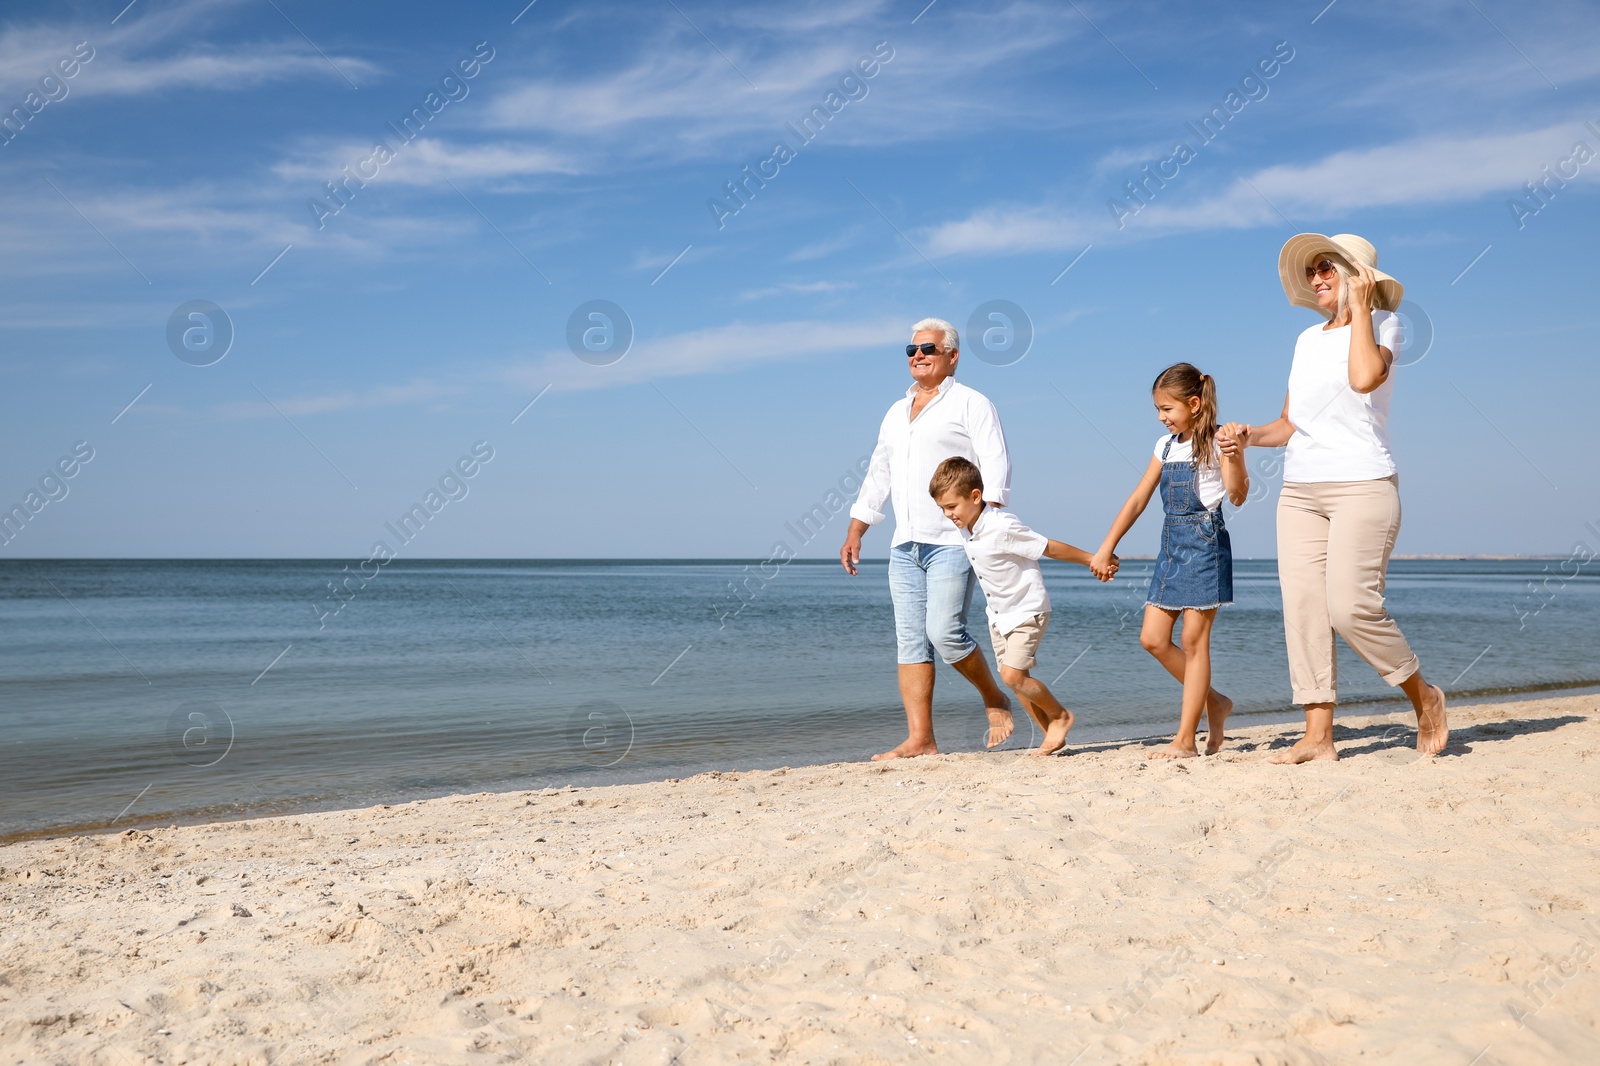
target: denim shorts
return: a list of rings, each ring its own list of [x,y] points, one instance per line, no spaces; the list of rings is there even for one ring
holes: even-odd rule
[[[963,546],[907,542],[891,548],[888,571],[891,596],[894,608],[899,664],[906,665],[933,662],[935,651],[947,663],[955,663],[967,657],[978,646],[967,630],[967,618],[977,581]]]

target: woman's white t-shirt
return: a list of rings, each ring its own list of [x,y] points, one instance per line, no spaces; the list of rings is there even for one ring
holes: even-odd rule
[[[1393,371],[1374,391],[1362,395],[1349,385],[1350,326],[1327,330],[1317,324],[1305,330],[1297,339],[1288,385],[1288,418],[1295,430],[1287,444],[1284,462],[1285,482],[1332,482],[1383,479],[1397,473],[1386,428],[1394,381]],[[1402,326],[1397,314],[1377,309],[1371,313],[1376,343],[1398,354],[1403,342]]]
[[[1209,510],[1215,509],[1226,494],[1219,459],[1214,455],[1211,463],[1200,465],[1195,472],[1195,487],[1202,506]],[[1181,441],[1171,434],[1160,437],[1157,441],[1153,453],[1158,460],[1166,452],[1165,462],[1176,462],[1193,463],[1193,437],[1188,441]],[[1166,443],[1172,441],[1170,451]]]

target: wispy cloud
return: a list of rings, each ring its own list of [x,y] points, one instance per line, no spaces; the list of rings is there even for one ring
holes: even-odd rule
[[[601,367],[586,365],[567,351],[549,352],[502,368],[499,374],[504,383],[532,392],[549,385],[568,391],[606,388],[665,378],[732,371],[759,364],[801,359],[810,362],[823,357],[846,354],[886,346],[903,339],[908,323],[898,318],[886,317],[851,321],[809,320],[757,323],[736,322],[649,339],[636,340],[632,351],[618,363]]]
[[[739,295],[742,300],[754,300],[777,295],[800,294],[827,294],[852,290],[858,287],[855,282],[815,281],[813,282],[786,282],[772,286],[744,291]]]
[[[1070,249],[1119,236],[1136,239],[1193,231],[1283,225],[1278,210],[1303,223],[1360,210],[1399,205],[1465,202],[1493,195],[1517,195],[1523,182],[1540,177],[1540,166],[1565,157],[1582,130],[1579,120],[1538,129],[1473,136],[1429,136],[1386,145],[1340,151],[1308,163],[1272,165],[1239,178],[1219,189],[1190,196],[1181,179],[1118,228],[1108,206],[1000,205],[982,208],[963,218],[931,227],[921,240],[930,255],[991,254]],[[1121,199],[1115,186],[1107,186],[1107,198]],[[1581,171],[1581,180],[1592,180],[1591,171]]]
[[[444,384],[427,380],[415,380],[403,385],[385,385],[362,391],[343,391],[321,394],[305,394],[274,401],[276,408],[269,403],[241,402],[223,405],[214,410],[215,415],[227,419],[258,418],[304,415],[316,415],[353,410],[416,405],[436,402],[448,397],[458,396],[467,391],[465,386],[458,384]]]

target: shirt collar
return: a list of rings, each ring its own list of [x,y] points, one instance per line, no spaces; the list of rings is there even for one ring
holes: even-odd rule
[[[956,384],[955,377],[952,375],[946,377],[940,384],[935,398],[942,397],[952,387]],[[908,388],[906,394],[907,398],[913,398],[918,390],[918,384],[914,381]]]

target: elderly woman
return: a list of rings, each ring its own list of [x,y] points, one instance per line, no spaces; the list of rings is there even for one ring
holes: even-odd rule
[[[1253,426],[1230,422],[1219,431],[1219,445],[1226,455],[1246,446],[1286,447],[1277,519],[1278,558],[1293,701],[1305,706],[1306,737],[1271,757],[1276,764],[1337,759],[1331,729],[1337,697],[1336,633],[1391,685],[1401,688],[1414,707],[1418,725],[1417,751],[1430,756],[1444,749],[1448,736],[1444,692],[1424,680],[1418,660],[1383,604],[1386,570],[1402,520],[1397,477],[1386,426],[1393,386],[1393,359],[1403,337],[1396,310],[1404,290],[1400,283],[1378,269],[1375,247],[1358,236],[1307,234],[1293,236],[1280,251],[1279,274],[1290,303],[1318,311],[1326,321],[1308,328],[1297,338],[1283,413],[1274,422]]]

